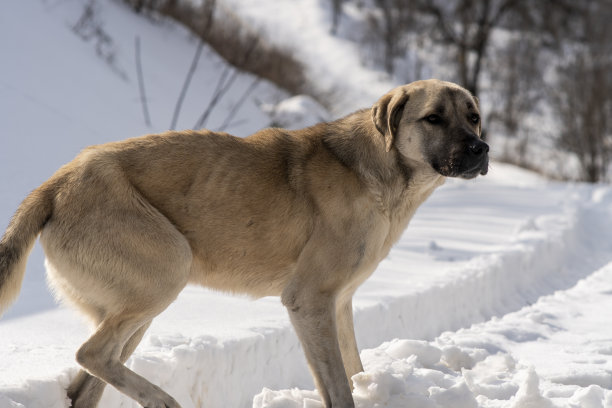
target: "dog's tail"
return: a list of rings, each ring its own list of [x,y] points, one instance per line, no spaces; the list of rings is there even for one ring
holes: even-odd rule
[[[39,234],[52,213],[54,190],[51,182],[47,182],[29,194],[21,204],[11,220],[5,233],[0,242],[0,315],[16,298],[20,291],[25,271],[27,258]]]

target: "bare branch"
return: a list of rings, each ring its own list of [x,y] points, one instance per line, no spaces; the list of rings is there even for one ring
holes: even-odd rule
[[[221,99],[228,91],[237,77],[239,73],[238,69],[233,68],[228,64],[220,76],[217,85],[212,97],[208,105],[192,129],[199,129],[204,127],[210,115]],[[232,70],[231,76],[226,80],[230,72]]]
[[[186,76],[183,86],[175,107],[170,129],[175,129],[181,109],[183,102],[198,64],[204,44],[203,41],[200,40],[197,47],[189,69]]]
[[[232,67],[228,64],[222,73],[217,83],[216,88],[213,94],[211,101],[194,126],[194,129],[199,129],[204,127],[211,113],[219,102],[231,87],[240,73],[237,68],[233,68],[231,76],[226,80]],[[249,46],[244,53],[239,66],[246,64],[251,57],[253,52],[259,44],[259,37],[251,37],[249,40]]]
[[[136,35],[135,40],[135,58],[139,87],[140,97],[145,123],[149,127],[151,127],[151,122],[148,110],[145,88],[144,80],[142,70],[140,44],[140,37]]]
[[[241,107],[247,99],[247,98],[256,87],[262,79],[256,77],[251,84],[245,91],[241,97],[239,98],[237,103],[230,109],[229,113],[226,117],[222,124],[217,130],[220,131],[224,131],[230,124],[232,120]]]

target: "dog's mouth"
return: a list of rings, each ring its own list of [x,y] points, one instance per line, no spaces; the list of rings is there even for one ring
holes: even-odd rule
[[[463,172],[463,173],[458,175],[458,177],[466,179],[471,179],[475,178],[479,175],[486,175],[488,172],[488,159],[480,165],[473,169],[468,171]]]
[[[488,154],[489,148],[487,144],[479,140],[478,143],[470,146],[457,157],[451,157],[446,160],[432,163],[432,167],[440,174],[447,177],[459,177],[465,179],[471,179],[475,178],[479,175],[487,175],[489,167],[489,159]]]
[[[458,176],[465,179],[472,179],[480,175],[485,175],[488,173],[489,163],[488,155],[484,155],[481,160],[477,163],[471,168],[460,173]]]

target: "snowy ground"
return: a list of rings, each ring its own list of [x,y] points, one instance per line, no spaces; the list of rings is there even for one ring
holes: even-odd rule
[[[493,162],[489,175],[471,182],[450,180],[422,207],[391,254],[358,292],[355,301],[356,331],[366,371],[353,378],[357,407],[506,407],[510,408],[555,407],[612,408],[612,334],[609,312],[612,308],[612,187],[547,182],[530,173]],[[93,42],[80,39],[69,29],[80,16],[82,0],[6,0],[4,5],[11,13],[0,13],[0,47],[8,56],[0,74],[0,110],[3,120],[0,153],[0,227],[4,227],[21,199],[84,146],[165,129],[169,123],[174,105],[196,46],[187,33],[171,24],[158,25],[133,15],[113,0],[98,2],[98,19],[113,40],[114,67],[100,60]],[[189,287],[154,323],[128,365],[175,396],[183,407],[320,407],[298,343],[278,299],[268,298],[253,301]],[[37,248],[30,260],[21,297],[0,321],[0,407],[52,408],[68,406],[64,389],[77,370],[73,353],[88,336],[88,328],[73,311],[55,305],[44,284],[41,250]],[[192,127],[211,91],[211,84],[225,68],[212,52],[201,63],[178,127]],[[133,64],[133,45],[136,34],[141,35],[153,127],[144,126]],[[249,98],[238,118],[248,118],[227,130],[244,135],[266,124],[269,118],[258,109],[255,98]],[[223,106],[211,119],[211,128],[221,123],[254,78],[242,75]],[[315,1],[300,0],[305,28],[328,20]],[[286,95],[262,82],[252,94],[265,103],[275,104]],[[105,408],[138,406],[109,387],[100,406]],[[324,41],[326,26],[311,31],[312,41]],[[385,84],[382,80],[361,96],[365,102]],[[346,73],[345,83],[362,83],[364,72],[352,77]],[[288,110],[309,104],[299,99],[284,104]],[[333,50],[344,45],[325,44]]]

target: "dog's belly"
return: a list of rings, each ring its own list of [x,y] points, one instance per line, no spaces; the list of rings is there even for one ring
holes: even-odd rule
[[[205,220],[195,232],[186,233],[194,254],[190,282],[226,292],[242,293],[255,297],[280,295],[288,283],[298,274],[321,274],[332,278],[338,292],[353,292],[375,269],[378,264],[386,255],[390,247],[388,242],[389,221],[381,215],[371,215],[360,220],[350,216],[343,229],[335,222],[330,225],[313,217],[306,211],[293,212],[291,216],[283,216],[284,212],[274,213],[268,218],[260,218],[252,223],[244,221],[242,217],[222,217],[225,221],[224,228],[215,228],[216,233],[203,227]],[[313,263],[330,270],[321,271],[305,269],[303,265],[312,265],[308,256],[315,256],[318,260]],[[320,249],[314,252],[307,250],[310,245]]]
[[[219,290],[246,294],[256,297],[279,295],[288,279],[293,275],[301,252],[309,237],[310,227],[307,222],[301,222],[299,216],[287,218],[279,216],[256,220],[244,220],[240,217],[229,218],[224,217],[223,227],[207,228],[203,227],[191,233],[187,231],[186,236],[191,245],[194,257],[190,278],[190,282]]]
[[[286,283],[295,272],[295,263],[286,265],[278,264],[264,264],[242,260],[238,262],[227,262],[211,267],[211,263],[195,257],[192,267],[190,283],[201,285],[205,287],[229,293],[244,294],[256,298],[267,296],[280,296]]]

